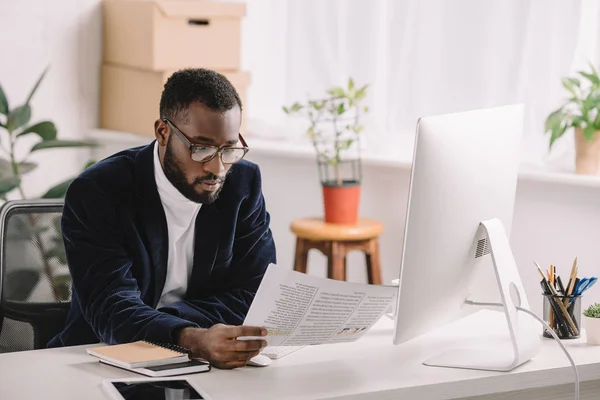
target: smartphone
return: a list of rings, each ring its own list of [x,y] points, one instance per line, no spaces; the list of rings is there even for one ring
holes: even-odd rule
[[[132,379],[123,379],[105,380],[102,384],[105,391],[115,400],[211,400],[206,394],[186,379],[178,378],[162,378],[158,379],[146,378],[134,378]]]

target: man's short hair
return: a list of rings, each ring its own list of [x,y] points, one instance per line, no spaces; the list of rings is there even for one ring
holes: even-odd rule
[[[231,109],[237,105],[242,110],[242,102],[236,90],[227,78],[221,74],[211,70],[200,68],[190,68],[177,71],[169,77],[164,86],[160,102],[160,115],[161,119],[180,119],[187,123],[187,110],[191,103],[196,102],[200,103],[214,111],[223,113]]]

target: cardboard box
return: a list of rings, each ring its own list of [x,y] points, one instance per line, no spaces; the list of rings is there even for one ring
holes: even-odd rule
[[[163,71],[153,71],[136,69],[105,64],[102,66],[101,81],[100,117],[99,124],[101,128],[154,137],[154,123],[159,117],[160,98],[166,81],[175,70]],[[240,132],[245,134],[246,107],[246,96],[247,88],[250,83],[250,73],[241,71],[218,71],[228,78],[238,92],[241,99],[243,108]]]
[[[108,63],[153,70],[163,70],[190,67],[201,67],[217,70],[240,70],[241,20],[245,13],[245,4],[205,0],[104,0],[103,5],[103,60]]]

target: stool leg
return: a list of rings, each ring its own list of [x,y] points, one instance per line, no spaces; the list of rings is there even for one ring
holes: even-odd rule
[[[330,279],[341,280],[345,280],[346,276],[345,271],[345,249],[343,243],[332,241],[331,244],[331,250],[328,259],[328,276]]]
[[[297,238],[296,245],[295,253],[294,270],[299,272],[306,273],[307,271],[308,252],[310,248],[309,247],[306,240],[301,238]]]
[[[379,242],[377,238],[370,240],[369,251],[366,252],[366,260],[368,276],[368,280],[370,284],[375,284],[379,285],[382,283],[381,272],[381,267],[379,247]]]

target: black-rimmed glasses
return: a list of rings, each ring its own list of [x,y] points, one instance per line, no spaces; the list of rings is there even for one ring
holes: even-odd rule
[[[190,142],[188,138],[168,119],[163,119],[190,150],[192,160],[205,163],[211,161],[218,153],[223,164],[233,164],[241,161],[248,151],[249,149],[241,134],[238,136],[243,147],[227,146],[218,147],[209,145],[196,145]]]

